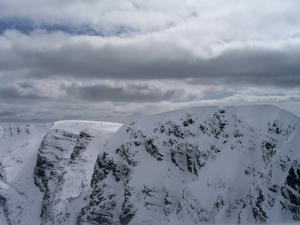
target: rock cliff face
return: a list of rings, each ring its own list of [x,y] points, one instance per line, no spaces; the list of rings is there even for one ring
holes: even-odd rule
[[[41,213],[41,224],[49,225],[68,224],[75,224],[78,216],[89,195],[91,179],[94,166],[97,156],[103,149],[107,141],[113,132],[102,127],[94,127],[76,131],[73,126],[72,129],[63,129],[59,126],[60,129],[54,126],[47,134],[44,138],[39,149],[34,174],[35,183],[43,194]],[[115,128],[118,129],[121,125],[116,123]]]
[[[57,123],[53,125],[22,125],[3,125],[0,130],[0,140],[3,147],[0,147],[1,160],[0,167],[0,224],[25,225],[98,225],[191,225],[208,223],[219,224],[290,223],[300,222],[300,119],[286,111],[270,106],[240,106],[236,107],[205,107],[167,113],[144,117],[123,126],[118,130],[120,124],[83,123],[78,121]],[[27,126],[32,127],[27,133]]]

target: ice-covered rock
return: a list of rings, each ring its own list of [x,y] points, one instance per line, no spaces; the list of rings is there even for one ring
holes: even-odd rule
[[[299,162],[300,152],[298,143],[300,135],[299,118],[287,112],[274,107],[261,105],[262,106],[216,107],[206,107],[167,113],[142,118],[137,121],[124,126],[115,134],[103,153],[99,155],[96,163],[92,181],[92,192],[89,203],[82,211],[79,220],[81,224],[141,225],[162,224],[174,225],[181,224],[191,225],[205,223],[227,223],[231,224],[242,223],[252,223],[299,222],[299,201],[300,197]]]

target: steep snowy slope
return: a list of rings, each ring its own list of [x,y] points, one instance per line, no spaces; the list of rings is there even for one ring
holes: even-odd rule
[[[34,175],[35,183],[43,194],[41,213],[41,224],[63,224],[75,224],[80,211],[86,200],[89,194],[91,181],[94,165],[98,155],[102,150],[110,136],[122,125],[117,123],[72,121],[62,121],[55,124],[44,138],[38,151],[38,155]]]
[[[53,124],[22,124],[16,123],[0,125],[0,225],[26,225],[55,224],[56,221],[63,222],[59,224],[66,224],[63,220],[72,221],[68,224],[75,224],[75,220],[82,207],[84,199],[88,193],[83,192],[89,189],[89,185],[93,170],[94,164],[101,147],[122,124],[115,123],[84,121],[60,121]],[[93,141],[94,136],[98,136]]]
[[[0,125],[0,225],[21,224],[34,224],[39,221],[40,201],[42,196],[39,192],[37,187],[34,185],[33,174],[37,151],[43,137],[51,125],[52,124],[30,124],[10,123]]]
[[[300,161],[299,142],[300,132],[299,119],[293,115],[275,107],[261,105],[218,108],[214,107],[206,107],[168,113],[146,117],[123,127],[115,134],[103,152],[98,157],[91,183],[93,189],[88,205],[84,207],[78,220],[80,224],[90,224],[137,225],[146,224],[191,225],[205,223],[252,223],[299,222],[300,206]]]

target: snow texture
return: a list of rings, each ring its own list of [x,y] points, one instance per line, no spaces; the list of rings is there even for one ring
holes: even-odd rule
[[[116,123],[85,121],[62,121],[51,124],[0,124],[0,224],[8,225],[168,225],[227,224],[291,224],[300,222],[300,119],[291,113],[273,106],[263,105],[250,106],[218,107],[203,107],[166,113],[143,117],[122,126]]]

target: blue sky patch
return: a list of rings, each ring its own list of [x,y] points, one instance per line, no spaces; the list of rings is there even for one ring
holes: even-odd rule
[[[107,36],[102,32],[97,30],[87,25],[73,26],[75,25],[65,24],[58,24],[42,23],[34,22],[29,20],[17,18],[10,18],[8,19],[0,19],[0,33],[4,33],[7,30],[12,30],[10,29],[16,30],[22,33],[28,34],[35,30],[39,29],[48,31],[49,32],[59,32],[59,31],[73,35],[79,35],[100,36]],[[119,31],[117,32],[122,32],[123,30]]]

